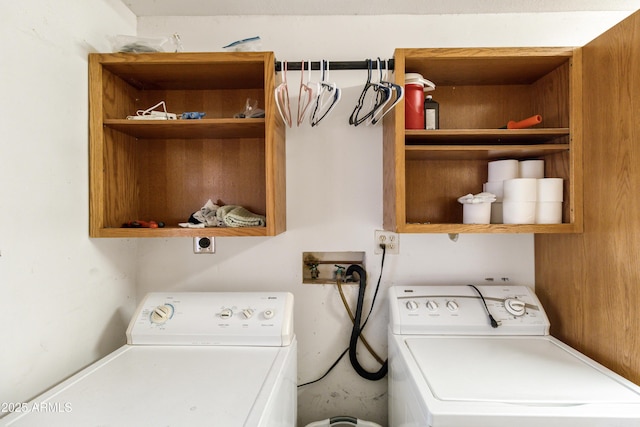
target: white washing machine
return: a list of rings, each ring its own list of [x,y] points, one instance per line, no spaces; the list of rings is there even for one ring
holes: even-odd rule
[[[396,427],[612,427],[640,426],[640,387],[627,380],[549,335],[549,321],[537,297],[529,287],[491,285],[474,288],[467,286],[403,286],[390,288],[389,364],[389,426]],[[499,326],[491,327],[487,312],[491,314]]]
[[[114,426],[165,426],[292,427],[296,425],[297,410],[296,373],[297,345],[293,329],[293,295],[283,292],[182,292],[182,293],[149,293],[139,306],[127,330],[127,344],[51,389],[32,401],[15,407],[10,415],[0,420],[2,426]]]

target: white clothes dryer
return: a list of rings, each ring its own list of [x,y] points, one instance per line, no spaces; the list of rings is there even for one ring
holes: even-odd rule
[[[148,294],[139,306],[127,330],[127,344],[76,374],[0,420],[1,426],[114,426],[185,426],[294,427],[297,419],[297,344],[293,329],[293,295],[283,292],[179,292]]]
[[[640,387],[603,366],[549,335],[549,321],[538,299],[529,287],[492,285],[472,287],[468,286],[403,286],[390,288],[389,367],[389,426],[394,427],[622,427],[640,426]],[[494,319],[497,327],[492,327],[488,314]]]

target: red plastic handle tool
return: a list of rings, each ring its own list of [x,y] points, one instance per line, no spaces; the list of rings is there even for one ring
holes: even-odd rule
[[[509,121],[507,125],[507,129],[522,129],[531,127],[541,123],[542,119],[541,115],[535,115],[525,119],[517,122],[515,121]]]

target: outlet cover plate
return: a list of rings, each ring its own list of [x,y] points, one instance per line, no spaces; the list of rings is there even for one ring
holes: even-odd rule
[[[386,244],[386,254],[399,254],[399,234],[394,232],[387,231],[381,230],[375,230],[374,246],[374,254],[382,254],[383,250],[380,246],[380,244]]]
[[[193,250],[195,254],[211,254],[215,253],[215,242],[214,237],[193,237]]]

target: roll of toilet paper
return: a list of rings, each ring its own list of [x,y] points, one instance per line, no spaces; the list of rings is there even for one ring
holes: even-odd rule
[[[519,162],[519,178],[544,178],[544,160],[525,160]]]
[[[518,161],[514,159],[510,160],[501,160],[493,161],[488,163],[488,182],[502,181],[519,177],[518,176]]]
[[[510,201],[504,200],[502,204],[503,206],[503,224],[534,224],[536,221],[536,207],[537,203],[534,201]]]
[[[503,185],[504,181],[490,181],[488,182],[483,184],[483,191],[496,195],[496,200],[497,202],[501,202],[503,198]]]
[[[505,180],[503,190],[503,201],[524,201],[535,202],[537,199],[537,179],[531,178],[517,178],[515,179]]]
[[[543,202],[536,202],[536,224],[557,224],[562,223],[562,202],[556,201],[547,201]]]
[[[545,178],[543,179],[537,179],[537,201],[546,202],[563,202],[563,178]]]

